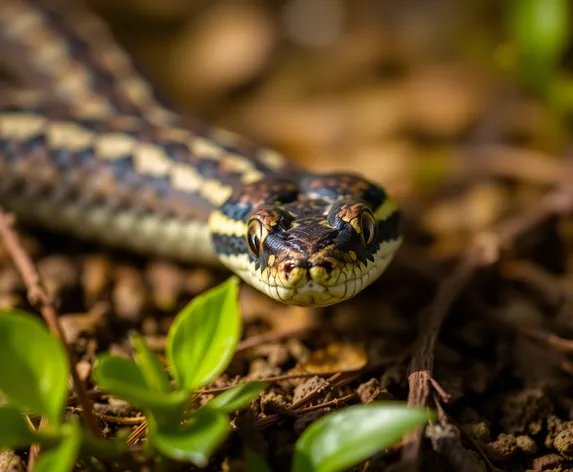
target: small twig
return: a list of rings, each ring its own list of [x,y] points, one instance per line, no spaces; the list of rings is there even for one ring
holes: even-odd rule
[[[450,416],[445,413],[449,422],[456,426],[460,432],[478,453],[490,471],[495,472],[501,472],[491,461],[483,449],[473,438],[467,431],[463,429],[461,425],[458,423]]]
[[[240,342],[237,347],[236,352],[240,352],[261,345],[279,341],[290,338],[299,337],[310,333],[318,327],[316,324],[310,324],[303,327],[291,330],[277,331],[271,331],[250,337]]]
[[[419,347],[413,354],[409,369],[409,391],[408,402],[409,406],[425,406],[431,394],[430,381],[433,368],[435,344],[447,312],[462,289],[474,274],[478,266],[475,260],[476,254],[473,252],[467,256],[441,285],[431,308],[431,312],[423,328]],[[409,434],[405,439],[402,454],[402,461],[417,463],[418,454],[421,441],[422,431],[419,429]]]
[[[97,417],[106,422],[111,423],[123,425],[131,425],[129,426],[139,425],[145,421],[145,417],[141,416],[134,417],[120,416],[103,414],[96,411],[94,414]],[[69,411],[79,413],[83,413],[83,409],[79,407],[72,407],[67,409]]]
[[[516,323],[506,322],[515,330],[519,332],[522,336],[526,337],[539,344],[549,346],[566,353],[573,353],[573,340],[562,338],[554,334],[540,328],[532,328],[524,326],[521,326]]]
[[[336,373],[329,378],[324,385],[322,385],[308,394],[290,407],[291,410],[295,411],[307,405],[316,399],[320,396],[331,390],[335,388],[336,383],[342,378],[343,374],[341,373]]]
[[[451,400],[451,395],[444,390],[441,386],[435,379],[431,377],[430,380],[431,385],[444,403],[449,403]]]
[[[544,349],[546,346],[555,347],[550,344],[547,339],[544,339],[532,334],[532,330],[528,329],[524,329],[516,324],[498,320],[497,323],[499,323],[508,329],[515,332],[517,335],[522,336],[537,345],[543,347],[539,351],[539,355],[545,359],[551,364],[565,373],[570,376],[573,376],[573,365],[563,353],[561,349]]]
[[[328,379],[326,384],[316,389],[300,400],[296,403],[290,406],[289,410],[299,414],[304,411],[304,407],[325,393],[339,388],[357,379],[359,376],[393,362],[401,362],[411,350],[409,346],[402,354],[388,357],[379,360],[376,364],[368,365],[358,371],[352,372],[340,372],[333,375]],[[281,415],[275,414],[257,421],[256,428],[264,428],[273,424],[277,423],[282,419]]]
[[[559,337],[540,328],[531,328],[509,320],[505,315],[502,310],[488,307],[480,300],[472,297],[473,304],[482,316],[491,320],[494,327],[498,327],[512,332],[512,334],[520,336],[544,348],[548,347],[554,349],[540,349],[539,354],[549,361],[553,365],[569,375],[573,375],[573,365],[563,353],[569,353],[573,352],[573,341]]]
[[[548,272],[539,266],[527,261],[509,261],[503,264],[501,268],[501,275],[507,278],[526,284],[541,294],[547,302],[554,305],[565,300],[573,301],[573,291],[569,286],[570,284],[555,275]]]
[[[34,470],[35,465],[38,457],[41,451],[40,444],[35,443],[30,446],[28,461],[27,466],[27,470],[31,471]],[[34,425],[30,419],[28,415],[24,416],[31,430],[35,431],[36,429]],[[47,423],[44,417],[41,417],[40,424],[38,429],[46,425]]]
[[[77,395],[84,412],[84,420],[91,433],[96,437],[100,436],[100,431],[92,409],[92,403],[86,393],[86,389],[76,370],[77,357],[71,346],[67,343],[55,309],[52,300],[43,286],[39,273],[33,262],[23,247],[13,227],[14,219],[0,209],[0,235],[3,239],[7,250],[11,257],[27,288],[29,301],[39,309],[52,334],[62,342],[68,354],[71,366],[71,373]]]
[[[435,345],[443,323],[452,305],[472,277],[481,267],[494,264],[498,260],[500,251],[509,245],[519,236],[554,214],[570,213],[573,209],[573,190],[567,185],[551,192],[535,207],[526,212],[508,219],[493,230],[478,234],[463,257],[448,277],[443,280],[429,309],[426,320],[422,323],[417,348],[412,357],[409,369],[409,388],[408,405],[413,406],[426,406],[431,395],[431,381],[433,369]],[[423,430],[417,429],[409,434],[405,439],[402,451],[402,461],[417,468]]]
[[[464,447],[461,440],[461,436],[465,433],[455,421],[447,414],[442,405],[438,393],[433,394],[439,421],[439,426],[435,423],[428,426],[428,435],[432,440],[435,451],[445,456],[455,470],[461,470],[471,472],[483,472],[483,465],[478,463],[474,455]],[[470,441],[478,451],[489,470],[493,472],[501,472],[493,466],[485,454],[473,440],[469,438]]]
[[[127,439],[126,444],[127,447],[131,447],[135,445],[138,441],[144,437],[147,431],[147,427],[148,425],[146,420],[144,417],[144,421],[133,429]]]
[[[303,414],[311,412],[332,406],[337,407],[341,403],[345,403],[354,399],[358,396],[355,392],[339,398],[338,398],[319,404],[297,410],[297,414]]]
[[[289,412],[295,412],[298,416],[304,409],[304,407],[318,398],[330,391],[335,390],[355,380],[361,373],[354,373],[350,375],[345,375],[342,373],[338,373],[327,379],[326,384],[322,385],[310,393],[288,408]],[[257,429],[264,428],[277,423],[286,415],[274,414],[257,421],[256,424]]]
[[[226,386],[201,389],[196,390],[194,393],[199,395],[203,395],[221,393],[239,386],[245,383],[256,380],[256,381],[268,383],[275,383],[288,380],[302,378],[314,377],[319,376],[331,376],[337,372],[321,372],[319,373],[300,373],[288,374],[277,376],[269,377],[258,379],[248,380],[234,384],[230,384]]]
[[[314,390],[297,402],[289,407],[289,411],[293,412],[307,405],[320,396],[333,388],[333,383],[341,378],[342,374],[338,373],[327,379],[326,383]],[[279,422],[285,415],[274,414],[257,421],[255,426],[258,428],[263,428]]]

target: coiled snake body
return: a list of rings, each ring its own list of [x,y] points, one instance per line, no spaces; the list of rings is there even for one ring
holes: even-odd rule
[[[374,281],[384,271],[400,243],[399,211],[394,201],[378,186],[359,176],[346,174],[317,175],[305,172],[272,150],[259,147],[232,133],[204,126],[183,117],[160,104],[102,24],[73,2],[6,0],[0,3],[0,47],[4,57],[17,62],[15,69],[32,88],[25,90],[0,90],[0,205],[26,220],[100,242],[185,261],[208,263],[218,260],[250,284],[281,302],[299,305],[328,305],[350,298]]]

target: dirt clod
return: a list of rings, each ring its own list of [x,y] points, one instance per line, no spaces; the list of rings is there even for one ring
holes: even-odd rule
[[[561,471],[561,465],[563,461],[563,458],[557,454],[548,454],[543,456],[536,458],[532,461],[533,470],[537,472],[544,471]]]
[[[329,383],[321,377],[316,376],[309,379],[305,382],[295,387],[294,392],[292,404],[296,404],[300,400],[308,395],[312,392],[320,388],[326,387]]]
[[[537,451],[537,445],[531,437],[525,435],[521,435],[516,437],[517,446],[520,450],[529,455],[535,454]]]
[[[571,459],[573,458],[573,429],[567,429],[558,434],[554,441],[554,447],[560,454],[566,458]]]
[[[488,425],[484,422],[479,422],[477,423],[470,423],[462,425],[462,427],[466,433],[467,433],[473,438],[480,441],[485,443],[490,442],[490,431]]]
[[[553,407],[545,392],[539,388],[531,388],[521,391],[512,393],[505,396],[502,402],[501,409],[502,418],[501,423],[505,431],[512,434],[518,434],[522,433],[537,434],[541,431],[546,421],[547,416],[552,413]]]
[[[502,461],[506,460],[510,458],[516,453],[517,449],[517,443],[516,439],[513,435],[501,433],[497,439],[489,444],[488,452],[494,452],[491,456],[492,460],[497,461]]]
[[[378,380],[373,378],[366,382],[361,384],[357,389],[357,392],[362,403],[366,404],[376,400],[380,401],[383,400],[389,400],[393,399],[392,395],[385,389],[382,389]]]

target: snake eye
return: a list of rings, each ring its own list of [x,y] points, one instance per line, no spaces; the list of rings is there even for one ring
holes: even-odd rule
[[[258,257],[260,254],[263,240],[267,232],[263,224],[258,219],[254,218],[249,221],[248,225],[246,238],[248,249],[250,253],[253,257]]]
[[[377,230],[377,223],[372,213],[368,211],[364,211],[360,216],[361,238],[363,243],[366,248],[372,245],[376,238]]]

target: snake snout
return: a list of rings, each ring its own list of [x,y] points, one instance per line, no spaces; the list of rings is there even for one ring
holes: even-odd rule
[[[310,262],[304,258],[286,261],[282,266],[282,274],[289,287],[298,287],[310,282],[320,285],[328,285],[329,280],[333,272],[333,268],[331,263],[327,261],[318,263],[316,262]]]
[[[334,269],[332,263],[325,261],[311,263],[309,270],[311,280],[321,285],[325,285],[331,277],[332,273]]]
[[[298,259],[285,261],[280,268],[280,274],[285,286],[294,288],[302,285],[306,283],[308,279],[308,264],[306,260],[301,258],[302,259]]]

